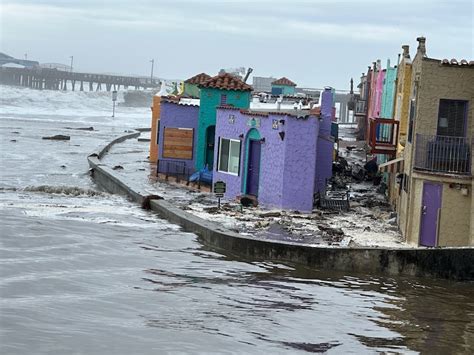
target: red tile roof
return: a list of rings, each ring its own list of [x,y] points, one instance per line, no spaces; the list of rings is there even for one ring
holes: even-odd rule
[[[226,90],[247,91],[252,91],[253,87],[247,84],[240,79],[235,76],[228,73],[224,73],[213,77],[204,82],[199,85],[199,87],[204,88],[213,88]]]
[[[271,84],[274,85],[278,85],[293,86],[297,86],[296,83],[292,82],[292,81],[285,77],[283,77],[277,80],[272,82]]]
[[[468,62],[467,60],[463,59],[458,62],[454,57],[453,59],[449,60],[448,59],[444,59],[441,61],[441,65],[461,66],[470,66],[470,67],[474,66],[474,61],[470,61]]]
[[[184,81],[186,83],[190,84],[194,84],[198,85],[203,83],[211,78],[211,76],[205,73],[200,73]]]

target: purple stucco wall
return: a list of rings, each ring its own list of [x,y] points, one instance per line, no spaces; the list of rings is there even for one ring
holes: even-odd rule
[[[265,141],[261,147],[261,161],[258,199],[260,204],[266,207],[275,207],[287,209],[293,209],[307,212],[312,210],[315,173],[317,139],[319,127],[319,119],[313,116],[305,119],[300,119],[290,116],[278,114],[258,115],[254,116],[235,109],[221,109],[217,110],[216,137],[216,148],[220,137],[239,140],[239,135],[243,134],[241,150],[241,160],[239,176],[222,173],[217,171],[217,163],[218,149],[215,150],[214,162],[215,169],[213,178],[215,182],[219,180],[226,182],[227,188],[225,198],[232,199],[242,194],[243,180],[245,176],[245,155],[246,149],[245,144],[248,133],[252,128],[247,124],[248,120],[254,117],[260,119],[260,125],[257,129],[260,135]],[[279,125],[278,129],[272,129],[273,120],[285,120],[285,125]],[[279,132],[285,131],[284,141],[280,139]],[[230,114],[235,115],[234,123],[229,122]]]
[[[190,169],[190,172],[194,171],[195,149],[197,142],[197,132],[199,112],[199,106],[184,105],[168,102],[161,102],[161,107],[159,129],[159,142],[158,140],[159,152],[158,159],[163,161],[170,160],[182,161],[186,163],[187,168]],[[164,129],[165,127],[180,128],[194,128],[193,158],[189,160],[168,158],[163,158],[163,139]]]
[[[241,115],[238,109],[234,110],[229,110],[217,109],[216,118],[215,146],[214,153],[214,161],[213,182],[218,181],[224,181],[226,184],[226,191],[225,198],[232,199],[241,194],[241,182],[244,158],[245,151],[243,145],[244,140],[241,140],[241,146],[240,167],[239,176],[217,172],[218,166],[219,137],[231,139],[240,140],[239,135],[248,131],[246,124],[246,117]],[[235,120],[234,124],[228,124],[229,114],[235,115]]]
[[[319,137],[317,145],[316,170],[314,185],[315,192],[321,192],[325,189],[326,181],[332,177],[332,161],[334,146],[334,141],[331,135],[331,122],[333,114],[334,99],[334,95],[331,88],[325,88],[321,96],[321,117],[319,133]]]
[[[284,183],[284,196],[282,206],[285,209],[294,209],[307,212],[312,211],[313,207],[314,184],[316,169],[316,162],[318,139],[318,134],[320,126],[320,120],[314,116],[310,116],[305,119],[291,117],[287,118],[285,126],[286,133],[285,138],[285,146]]]

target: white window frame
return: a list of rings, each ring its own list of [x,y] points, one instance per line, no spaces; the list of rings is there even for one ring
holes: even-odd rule
[[[226,171],[219,169],[221,168],[220,164],[222,151],[222,144],[223,140],[228,140],[229,142],[229,147],[228,162],[227,166],[229,169],[231,154],[231,149],[232,145],[231,142],[234,142],[239,143],[238,155],[239,161],[238,165],[238,169],[239,171],[241,161],[241,155],[240,157],[241,149],[241,143],[243,143],[239,140],[227,138],[221,138],[223,137],[219,138],[219,153],[217,159],[218,172],[227,174],[235,176],[239,176],[239,172],[238,170],[237,173]]]

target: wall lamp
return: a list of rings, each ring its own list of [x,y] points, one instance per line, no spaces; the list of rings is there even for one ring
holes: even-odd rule
[[[243,139],[244,138],[244,134],[240,134],[239,137],[239,139]]]
[[[264,137],[260,139],[260,141],[262,144],[265,143],[266,139],[265,141],[265,137]]]

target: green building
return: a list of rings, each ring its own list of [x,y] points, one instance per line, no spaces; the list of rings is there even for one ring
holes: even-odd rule
[[[387,60],[387,66],[385,75],[384,80],[382,98],[380,118],[384,118],[391,119],[393,118],[394,104],[394,99],[396,82],[397,74],[397,66],[391,67],[390,64],[390,60]]]
[[[250,94],[253,87],[247,84],[237,77],[227,73],[222,73],[198,85],[200,92],[200,101],[199,120],[197,132],[198,135],[195,150],[195,167],[197,171],[207,166],[212,170],[214,155],[215,130],[216,118],[216,108],[222,105],[226,105],[244,109],[248,109],[250,105]]]
[[[272,95],[276,95],[293,96],[295,95],[295,90],[296,84],[290,80],[285,77],[283,77],[271,83],[271,91]]]
[[[184,81],[184,95],[187,96],[198,98],[200,97],[200,94],[199,85],[212,78],[211,77],[205,73],[200,73]]]

